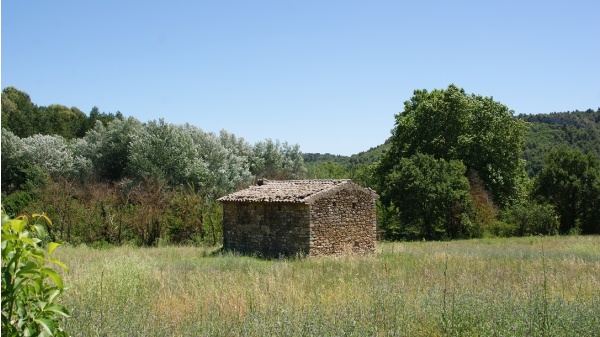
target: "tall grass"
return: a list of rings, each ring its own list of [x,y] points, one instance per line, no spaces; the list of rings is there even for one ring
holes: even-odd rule
[[[327,257],[299,260],[287,259],[267,261],[233,254],[214,254],[209,248],[183,247],[137,248],[125,247],[97,250],[84,247],[66,247],[57,252],[72,270],[65,278],[68,288],[61,299],[72,311],[73,317],[66,321],[65,328],[74,336],[453,336],[600,336],[600,237],[543,237],[459,241],[447,242],[379,243],[377,254],[365,257]]]

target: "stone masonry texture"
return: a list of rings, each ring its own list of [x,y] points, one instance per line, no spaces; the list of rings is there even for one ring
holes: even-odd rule
[[[264,257],[337,255],[346,254],[367,254],[375,251],[376,229],[376,217],[375,202],[379,196],[370,189],[361,187],[348,180],[301,180],[275,181],[261,180],[258,185],[231,194],[219,199],[223,206],[223,249],[249,254],[257,254]]]

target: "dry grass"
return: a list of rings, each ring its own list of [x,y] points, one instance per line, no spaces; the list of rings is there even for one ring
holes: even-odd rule
[[[65,278],[69,288],[61,299],[72,310],[74,316],[66,321],[66,327],[73,336],[199,336],[262,336],[271,335],[310,336],[443,336],[447,335],[526,336],[532,335],[577,336],[600,336],[600,237],[546,237],[439,242],[379,243],[376,255],[364,257],[328,257],[299,260],[263,260],[229,254],[212,254],[212,249],[180,247],[140,248],[122,247],[105,250],[95,250],[83,247],[63,247],[57,252],[73,271]]]

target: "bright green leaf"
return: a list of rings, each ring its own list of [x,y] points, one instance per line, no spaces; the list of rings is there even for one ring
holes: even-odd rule
[[[60,245],[59,243],[51,242],[50,242],[48,246],[48,254],[52,254],[53,251]]]
[[[65,307],[61,305],[51,305],[46,308],[46,311],[50,311],[56,313],[65,317],[70,317],[70,315],[66,307]]]
[[[69,267],[65,265],[65,264],[58,260],[53,258],[50,258],[48,261],[57,265],[61,267],[61,268],[67,272],[71,271],[70,270]]]
[[[34,224],[33,227],[34,227],[36,232],[37,232],[39,236],[43,237],[47,235],[45,227],[41,224]]]
[[[52,335],[52,331],[54,330],[54,323],[51,319],[45,318],[37,318],[39,319],[35,319],[34,321],[40,324],[44,329],[46,331],[51,335]]]
[[[63,282],[61,276],[59,275],[53,270],[49,268],[44,268],[40,271],[42,272],[52,279],[55,284],[62,290],[63,288]]]
[[[47,298],[49,302],[53,302],[54,300],[61,292],[59,289],[54,289],[48,296]]]
[[[9,220],[9,222],[13,231],[16,233],[20,233],[26,228],[27,224],[27,220],[19,220],[11,219],[13,220]]]

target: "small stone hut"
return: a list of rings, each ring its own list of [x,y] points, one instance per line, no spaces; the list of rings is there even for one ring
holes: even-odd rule
[[[359,186],[350,180],[292,180],[278,181],[262,179],[256,185],[220,198],[223,208],[223,248],[249,254],[258,254],[271,257],[301,255],[310,256],[353,253],[363,254],[374,252],[376,237],[376,213],[375,202],[379,197],[373,190]]]

